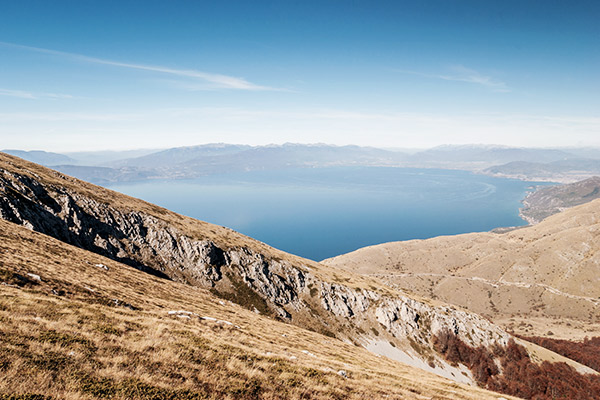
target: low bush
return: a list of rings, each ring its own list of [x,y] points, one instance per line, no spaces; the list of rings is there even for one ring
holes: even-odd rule
[[[520,337],[550,350],[580,363],[600,372],[600,337],[586,338],[581,342],[541,337],[530,337],[520,336]]]
[[[525,348],[511,340],[506,347],[495,346],[491,351],[483,347],[474,348],[467,345],[453,333],[449,331],[444,331],[435,336],[433,340],[435,350],[442,355],[452,364],[464,364],[470,369],[475,379],[480,386],[505,394],[520,397],[526,399],[540,400],[563,399],[573,400],[596,399],[600,398],[600,376],[579,374],[574,368],[565,363],[557,363],[543,362],[539,364],[532,362]],[[501,365],[499,369],[495,360]]]

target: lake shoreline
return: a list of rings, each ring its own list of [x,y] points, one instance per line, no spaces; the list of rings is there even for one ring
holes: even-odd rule
[[[386,242],[428,238],[474,232],[485,232],[503,226],[520,226],[526,223],[519,215],[519,209],[528,190],[535,182],[490,177],[463,170],[385,167],[330,167],[326,168],[304,168],[217,175],[190,180],[127,183],[107,186],[112,189],[134,196],[195,218],[231,228],[277,248],[314,260],[324,259],[363,247]]]

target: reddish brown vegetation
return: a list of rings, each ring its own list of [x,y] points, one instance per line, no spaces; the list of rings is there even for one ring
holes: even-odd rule
[[[600,398],[600,376],[585,375],[581,374],[565,363],[553,363],[545,362],[537,364],[531,361],[525,348],[511,340],[506,347],[495,346],[491,351],[483,347],[474,348],[467,345],[451,332],[443,332],[434,337],[434,348],[452,363],[460,363],[468,366],[480,386],[502,393],[528,399],[541,400],[560,399],[579,400]],[[495,358],[501,366],[501,370],[496,363]]]
[[[585,338],[583,342],[579,342],[541,337],[528,337],[520,336],[521,338],[539,345],[564,356],[587,366],[599,372],[600,372],[600,337]]]
[[[433,339],[434,349],[439,353],[444,355],[447,360],[454,365],[460,363],[466,365],[471,371],[475,379],[481,386],[485,386],[489,378],[498,374],[499,372],[498,368],[494,361],[493,356],[486,348],[482,347],[474,348],[469,346],[463,342],[453,333],[448,330],[437,335]]]

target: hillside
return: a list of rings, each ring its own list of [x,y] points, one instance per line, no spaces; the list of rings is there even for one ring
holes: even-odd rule
[[[459,384],[371,353],[360,347],[270,319],[214,296],[207,290],[155,277],[125,265],[5,221],[0,221],[0,399],[17,399],[257,399],[309,398],[314,399],[404,399],[498,399],[499,395]]]
[[[571,207],[589,202],[600,197],[600,177],[594,177],[574,183],[541,188],[527,195],[523,202],[524,207],[521,210],[520,214],[528,223],[533,224],[538,223],[545,218]]]
[[[586,179],[600,174],[600,160],[596,159],[569,158],[567,159],[549,162],[523,161],[512,161],[505,164],[490,167],[483,170],[483,173],[491,176],[513,178],[529,181],[537,181],[567,183],[571,183]]]
[[[389,243],[368,247],[324,261],[325,264],[379,278],[391,287],[400,288],[463,307],[486,316],[506,328],[527,336],[553,336],[566,339],[579,339],[600,334],[600,313],[599,309],[600,287],[600,259],[597,251],[600,247],[600,200],[596,200],[548,217],[539,224],[502,234],[488,233],[476,233],[431,239]]]
[[[77,162],[76,160],[68,156],[61,154],[52,152],[38,151],[32,151],[12,150],[9,149],[5,150],[1,150],[2,152],[22,158],[29,161],[43,165],[49,166],[53,166],[63,164],[72,164]]]

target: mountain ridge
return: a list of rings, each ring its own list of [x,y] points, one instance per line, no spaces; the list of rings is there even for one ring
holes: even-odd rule
[[[600,157],[600,150],[591,148],[531,148],[490,145],[444,145],[429,149],[411,150],[390,149],[349,145],[309,144],[289,143],[258,146],[220,143],[212,143],[202,145],[178,147],[159,150],[138,150],[115,152],[75,152],[64,155],[40,152],[19,152],[21,156],[32,161],[41,161],[58,156],[67,159],[72,156],[73,162],[40,162],[82,179],[100,184],[158,179],[190,179],[213,174],[273,169],[326,167],[331,166],[390,166],[402,168],[429,168],[460,169],[487,175],[527,180],[571,182],[598,174],[597,162]]]

